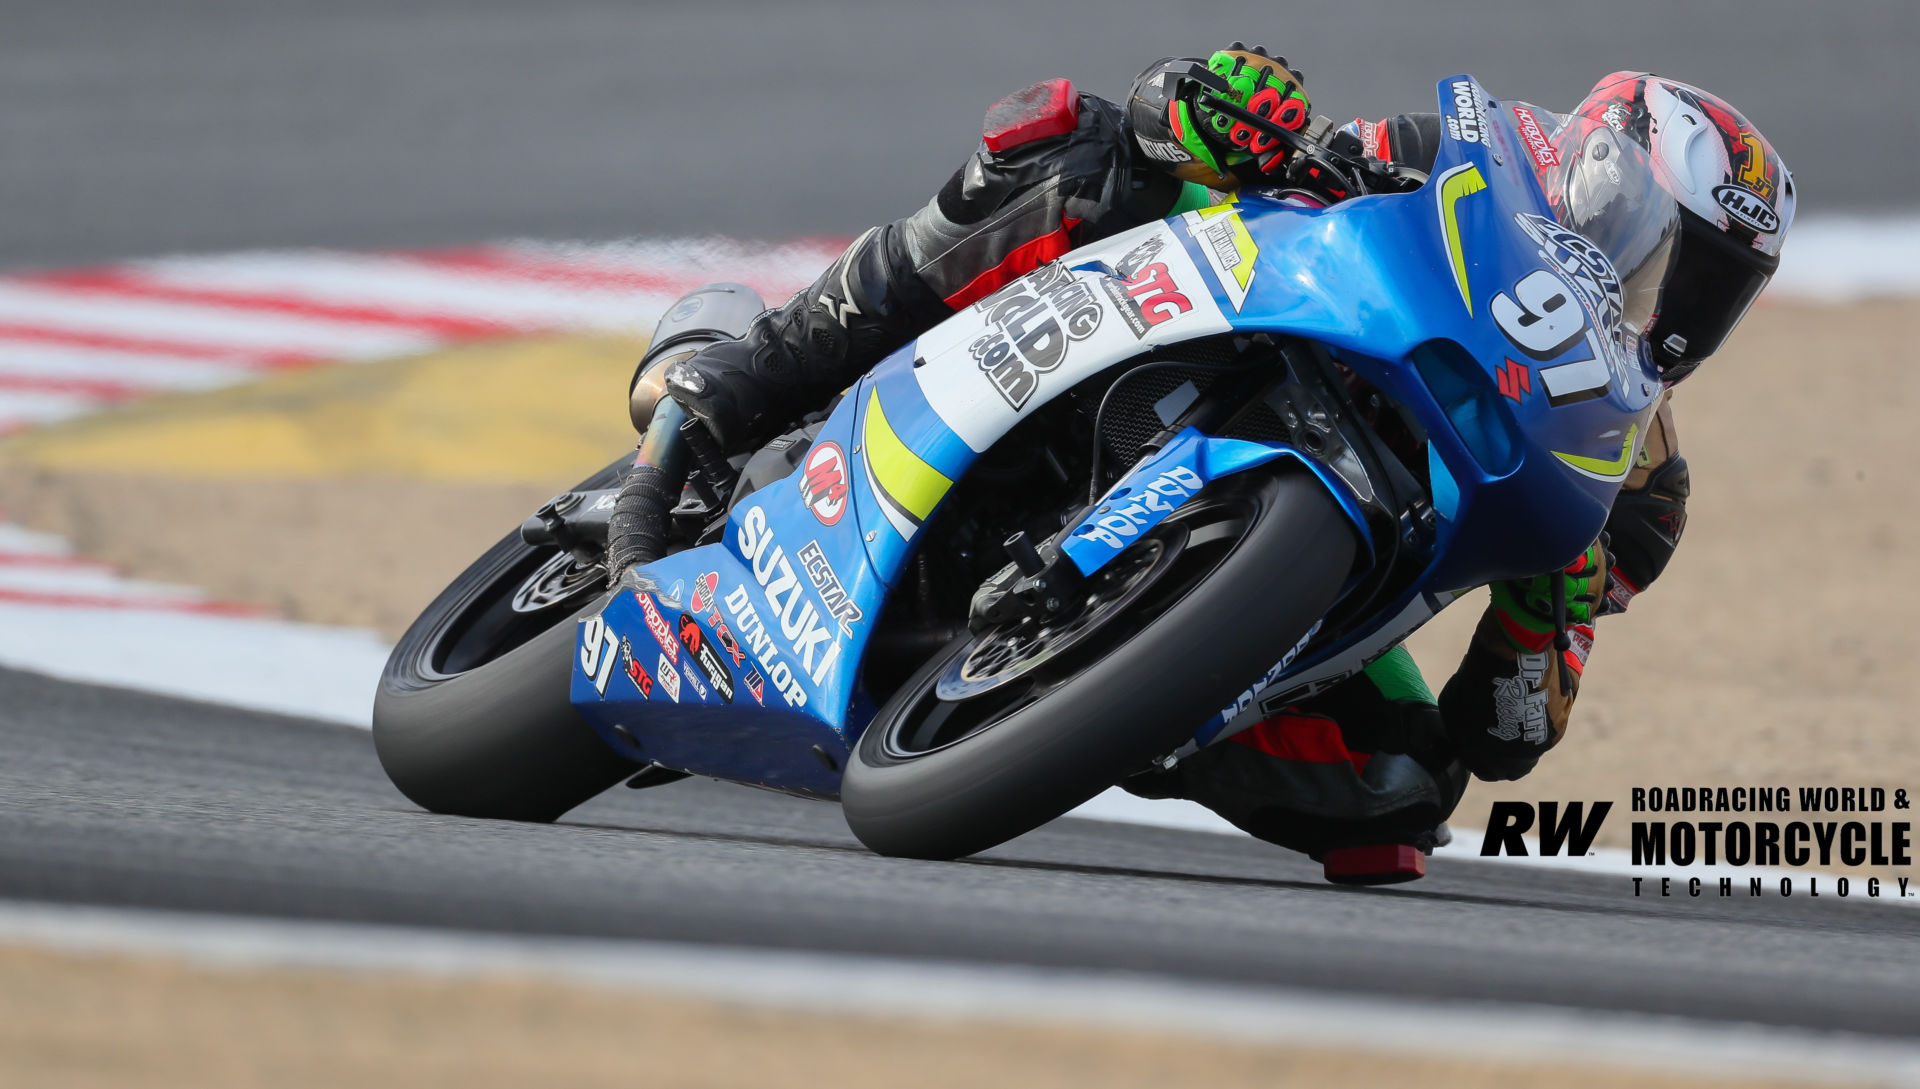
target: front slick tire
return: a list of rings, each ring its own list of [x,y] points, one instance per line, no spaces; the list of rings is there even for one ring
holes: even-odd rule
[[[515,531],[504,538],[467,569],[421,614],[395,647],[381,677],[374,705],[373,738],[380,763],[395,786],[411,801],[433,813],[549,823],[640,768],[602,742],[569,701],[578,619],[597,610],[606,598],[601,572],[582,572],[577,580],[557,571],[558,549],[527,546]],[[579,490],[603,488],[618,480],[629,459],[622,459],[580,485]]]
[[[964,638],[938,654],[888,700],[856,744],[843,779],[842,801],[849,827],[864,844],[881,855],[945,860],[986,850],[1057,818],[1181,743],[1293,647],[1333,603],[1354,561],[1356,534],[1326,487],[1304,471],[1235,477],[1209,487],[1167,521],[1167,530],[1190,538],[1179,559],[1121,612],[1068,652],[998,689],[952,701],[940,698],[936,684],[972,643]]]

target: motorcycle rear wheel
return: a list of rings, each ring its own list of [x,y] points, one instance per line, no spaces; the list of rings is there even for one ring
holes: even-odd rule
[[[373,738],[381,766],[402,794],[431,813],[549,823],[635,772],[638,766],[602,742],[569,703],[569,691],[577,620],[605,603],[604,578],[568,579],[559,550],[526,545],[516,532],[507,535],[454,580],[416,620],[394,648],[380,680],[373,714]],[[579,485],[578,491],[613,487],[631,461],[621,459]]]
[[[941,679],[981,638],[965,635],[937,654],[888,700],[856,744],[844,776],[841,799],[850,829],[880,855],[951,860],[993,847],[1055,819],[1178,745],[1295,646],[1332,604],[1353,563],[1357,541],[1351,525],[1323,484],[1301,470],[1283,472],[1231,479],[1205,489],[1155,532],[1182,535],[1182,553],[1153,584],[1051,662],[978,695],[949,700],[938,691]]]

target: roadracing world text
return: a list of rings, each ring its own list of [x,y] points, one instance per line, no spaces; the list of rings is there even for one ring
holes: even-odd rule
[[[1894,868],[1912,866],[1912,821],[1905,816],[1911,805],[1908,790],[1877,787],[1742,787],[1644,787],[1631,790],[1630,862],[1635,867]],[[1501,802],[1493,804],[1480,855],[1528,856],[1528,838],[1536,841],[1539,855],[1587,855],[1615,803],[1609,802]],[[1762,895],[1766,893],[1879,897],[1883,893],[1906,898],[1910,877],[1853,879],[1837,877],[1808,877],[1771,879],[1722,876],[1704,879],[1633,876],[1634,895]]]

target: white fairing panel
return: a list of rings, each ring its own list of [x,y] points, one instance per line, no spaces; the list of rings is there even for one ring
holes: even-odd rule
[[[1232,327],[1173,227],[1157,221],[1078,250],[1023,277],[963,310],[918,338],[916,376],[923,393],[940,418],[976,452],[983,452],[1028,414],[1090,376],[1154,346],[1226,332]]]

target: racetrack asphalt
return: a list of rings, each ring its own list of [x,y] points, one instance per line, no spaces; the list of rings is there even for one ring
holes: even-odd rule
[[[617,788],[551,827],[449,818],[421,813],[387,785],[363,731],[0,670],[0,898],[550,935],[622,938],[1135,972],[1199,980],[1422,998],[1532,1003],[1910,1037],[1920,1034],[1920,911],[1835,897],[1633,898],[1628,879],[1440,860],[1417,886],[1354,891],[1325,885],[1310,861],[1239,837],[1066,820],[966,862],[934,863],[877,858],[854,841],[833,805],[694,780],[638,792]]]

